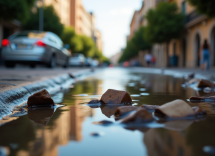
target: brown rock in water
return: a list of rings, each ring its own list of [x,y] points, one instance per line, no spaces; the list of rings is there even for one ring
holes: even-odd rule
[[[140,109],[140,107],[132,106],[120,106],[122,107],[118,107],[115,112],[115,114],[114,112],[115,117],[119,117],[125,115],[125,114],[135,110]]]
[[[47,90],[44,89],[40,91],[35,93],[29,97],[27,103],[28,107],[37,106],[54,106],[54,102],[51,97]]]
[[[156,108],[154,113],[155,113],[156,116],[167,118],[166,117],[176,118],[180,118],[190,116],[195,116],[195,114],[193,110],[185,101],[181,100],[174,100],[174,101],[167,103],[163,105],[158,108]]]
[[[126,91],[122,91],[110,89],[109,89],[102,95],[101,99],[101,103],[102,102],[106,104],[123,104],[121,103],[127,104],[131,104],[132,102],[132,100],[130,96]]]
[[[197,102],[202,101],[206,100],[202,97],[190,97],[189,100],[192,101],[199,101]]]
[[[151,122],[153,119],[152,115],[147,110],[143,108],[141,108],[137,109],[134,113],[129,114],[129,115],[121,120],[121,123],[138,123],[147,122]]]
[[[208,101],[209,102],[213,102],[214,101],[215,103],[215,96],[212,96],[208,97],[190,97],[190,99],[189,100],[193,103],[198,102],[196,103],[201,102]]]
[[[201,79],[198,84],[197,86],[198,88],[209,87],[215,87],[215,84],[212,82],[207,80]]]
[[[30,120],[34,121],[34,122],[39,124],[44,125],[46,126],[48,123],[50,119],[54,113],[54,109],[50,108],[38,108],[34,109],[28,109],[28,116]]]

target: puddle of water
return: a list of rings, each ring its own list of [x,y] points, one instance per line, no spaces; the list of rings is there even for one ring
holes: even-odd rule
[[[215,105],[206,103],[190,104],[192,107],[198,105],[209,113],[207,119],[199,122],[186,120],[175,122],[171,121],[164,124],[154,123],[148,124],[148,128],[142,126],[136,130],[116,124],[107,126],[92,124],[95,122],[106,120],[117,123],[112,115],[119,106],[115,105],[98,105],[92,108],[85,104],[94,99],[100,99],[101,96],[108,88],[121,90],[125,90],[131,94],[135,106],[141,106],[142,104],[161,105],[167,102],[177,99],[182,99],[186,101],[190,96],[205,95],[204,91],[195,90],[191,88],[184,88],[180,86],[184,83],[184,79],[176,78],[171,76],[139,73],[134,73],[128,69],[107,69],[93,76],[76,83],[73,88],[59,92],[52,96],[55,102],[59,104],[67,105],[59,108],[55,111],[51,109],[43,110],[38,110],[28,111],[28,114],[17,118],[12,121],[0,126],[0,152],[6,153],[5,155],[60,155],[64,156],[71,155],[83,156],[90,155],[101,156],[119,155],[128,156],[132,155],[139,156],[153,156],[160,155],[165,156],[169,155],[188,156],[203,156],[214,151],[215,143]],[[147,90],[147,96],[141,96],[143,87]],[[132,82],[135,86],[131,87]]]

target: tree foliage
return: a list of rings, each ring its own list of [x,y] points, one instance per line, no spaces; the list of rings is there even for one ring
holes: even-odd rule
[[[136,33],[135,33],[133,38],[129,41],[128,42],[126,48],[125,48],[121,57],[119,60],[119,62],[123,62],[132,58],[133,57],[137,56],[139,52],[139,51],[149,49],[151,48],[151,44],[147,41],[146,40],[144,36],[145,32],[145,27],[140,27]]]
[[[63,31],[63,24],[61,24],[60,19],[56,13],[53,7],[51,6],[45,6],[44,8],[43,6],[44,12],[44,28],[43,26],[44,31],[50,31],[58,35],[58,36],[62,36],[61,35]],[[40,9],[39,7],[35,13],[31,13],[31,17],[24,23],[23,28],[23,29],[28,30],[38,30],[39,28],[39,9]]]
[[[29,17],[30,10],[33,5],[35,1],[36,0],[0,0],[0,15],[1,15],[0,19],[7,21],[14,20],[14,19],[18,20],[22,22],[26,21]]]
[[[215,1],[213,0],[187,0],[189,3],[195,7],[196,7],[197,11],[201,14],[205,14],[209,17],[215,17],[215,11],[214,7],[215,5]]]
[[[179,38],[182,33],[184,26],[184,15],[181,13],[180,13],[176,4],[177,3],[160,2],[157,7],[156,9],[150,9],[147,13],[146,18],[148,22],[146,27],[146,31],[145,36],[148,41],[152,43],[161,43],[168,42],[172,39],[175,38]]]
[[[103,62],[110,63],[108,58],[107,58],[103,55],[101,51],[99,51],[94,42],[91,38],[83,35],[77,35],[73,27],[65,27],[61,36],[62,41],[66,44],[69,44],[70,46],[71,51],[74,53],[81,53],[86,57],[91,57],[96,59],[100,62]]]
[[[89,37],[88,37],[84,35],[81,35],[79,36],[81,41],[83,45],[82,49],[81,49],[80,53],[84,54],[86,57],[92,57],[94,55],[96,46],[95,45],[94,41]]]
[[[61,36],[62,41],[66,44],[69,44],[70,46],[70,48],[72,52],[77,52],[75,53],[79,52],[83,49],[83,45],[81,40],[79,36],[77,36],[73,27],[66,27],[66,29],[65,27]]]

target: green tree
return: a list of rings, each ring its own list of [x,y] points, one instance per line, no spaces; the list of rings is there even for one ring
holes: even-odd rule
[[[139,52],[139,51],[149,49],[151,48],[151,44],[146,40],[144,36],[145,32],[145,27],[140,27],[136,33],[135,33],[133,38],[129,41],[128,42],[126,48],[125,48],[121,57],[119,60],[119,62],[123,62],[132,58],[133,57],[137,56]]]
[[[209,17],[214,17],[215,15],[215,11],[214,7],[215,5],[215,1],[213,0],[187,0],[189,3],[195,7],[196,7],[197,11],[201,14],[205,14]]]
[[[44,31],[50,31],[58,35],[58,36],[62,36],[61,35],[63,31],[63,26],[60,21],[60,20],[53,7],[51,6],[45,6],[44,8],[43,6],[44,12]],[[23,28],[25,30],[38,30],[39,28],[39,9],[41,8],[38,8],[36,12],[31,14],[31,18],[28,19],[27,22],[24,23]]]
[[[30,10],[33,5],[35,1],[36,0],[0,0],[0,15],[1,15],[0,19],[7,21],[9,21],[15,19],[16,19],[22,22],[26,21],[29,17]]]
[[[168,42],[172,39],[175,38],[179,38],[183,31],[184,25],[184,15],[181,13],[180,13],[176,4],[177,3],[160,2],[157,7],[156,9],[150,9],[147,13],[146,18],[148,22],[147,26],[146,27],[146,31],[145,36],[148,41],[152,43],[163,43]]]
[[[84,35],[81,35],[79,36],[82,42],[83,46],[83,49],[79,52],[85,55],[84,56],[88,57],[92,57],[94,55],[95,51],[95,44],[93,40],[91,38]]]
[[[146,29],[145,38],[151,43],[157,43],[159,44],[166,43],[166,47],[167,53],[166,51],[167,56],[167,60],[169,60],[168,47],[169,43],[171,40],[172,39],[176,39],[180,37],[184,29],[184,19],[185,19],[183,14],[179,12],[178,8],[176,4],[177,3],[160,2],[157,7],[156,9],[150,9],[147,13],[146,18],[148,22]],[[169,64],[168,61],[167,64]]]
[[[80,52],[83,48],[83,44],[82,41],[79,36],[77,36],[73,27],[66,27],[66,29],[65,27],[61,36],[62,41],[66,44],[69,44],[70,46],[71,51],[76,53]]]

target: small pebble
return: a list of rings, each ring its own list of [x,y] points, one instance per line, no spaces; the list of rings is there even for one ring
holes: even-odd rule
[[[140,93],[140,95],[144,96],[148,96],[150,94],[148,93]]]
[[[212,88],[208,87],[206,87],[205,89],[204,87],[204,92],[207,93],[208,93],[212,92]]]
[[[91,136],[97,137],[101,135],[100,134],[95,132],[96,133],[91,133]]]
[[[203,149],[204,152],[208,154],[214,155],[215,153],[215,147],[211,146],[204,146]]]
[[[95,132],[91,133],[91,136],[98,137],[104,135],[102,132]]]
[[[139,97],[141,95],[137,94],[133,94],[129,96],[133,97]]]

